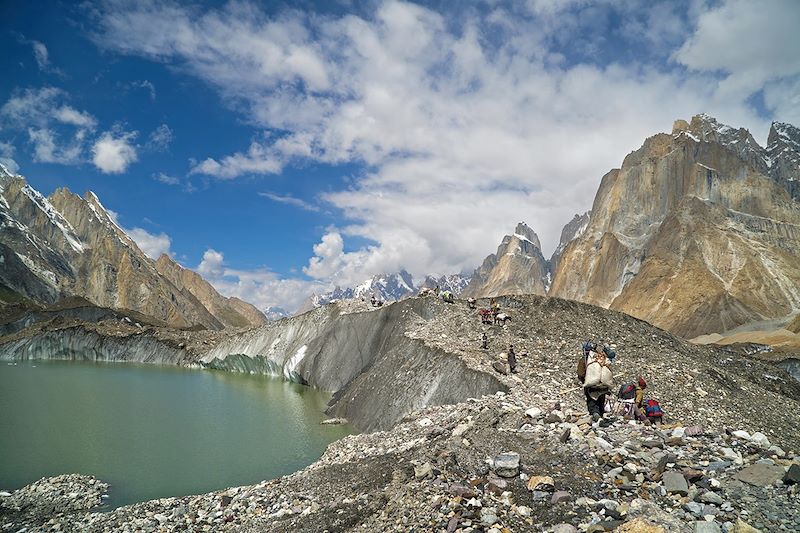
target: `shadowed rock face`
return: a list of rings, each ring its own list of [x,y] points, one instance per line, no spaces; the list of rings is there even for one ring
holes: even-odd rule
[[[533,294],[544,295],[547,289],[548,265],[542,254],[539,239],[535,232],[524,223],[519,223],[513,235],[506,235],[494,255],[487,256],[483,263],[474,273],[462,296],[467,297],[488,297],[506,294]]]
[[[777,158],[770,159],[747,131],[721,125],[707,115],[693,117],[691,124],[678,120],[671,135],[659,134],[647,139],[642,147],[625,158],[621,169],[614,169],[602,178],[586,230],[566,246],[555,268],[550,294],[620,310],[687,337],[726,330],[750,321],[784,317],[800,308],[800,207],[790,196],[786,185],[791,179],[781,169],[782,182],[774,176]],[[787,143],[789,137],[771,133],[777,139]],[[781,152],[784,163],[789,159],[789,150]],[[800,168],[791,175],[800,177]]]
[[[175,327],[186,327],[199,324],[212,329],[220,329],[227,326],[245,326],[262,324],[265,318],[255,308],[241,301],[223,298],[209,285],[193,273],[182,275],[189,280],[178,287],[158,270],[156,266],[118,226],[93,193],[89,192],[82,198],[65,189],[58,189],[47,199],[30,187],[21,176],[13,176],[0,167],[0,223],[4,226],[0,236],[0,256],[4,268],[0,270],[0,284],[10,292],[40,303],[50,304],[68,296],[80,296],[101,307],[134,310],[163,321]]]

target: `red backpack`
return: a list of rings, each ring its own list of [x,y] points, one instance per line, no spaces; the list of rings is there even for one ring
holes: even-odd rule
[[[663,416],[663,412],[658,401],[653,399],[650,399],[646,401],[645,410],[647,417],[651,417],[656,418]]]

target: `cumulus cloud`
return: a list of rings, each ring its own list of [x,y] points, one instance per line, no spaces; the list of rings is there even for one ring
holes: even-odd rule
[[[313,278],[346,281],[405,267],[415,275],[473,269],[521,219],[538,231],[546,254],[555,247],[563,223],[590,206],[601,176],[655,132],[669,130],[674,119],[705,111],[725,122],[750,128],[758,139],[766,136],[769,118],[760,116],[747,100],[755,89],[764,88],[764,102],[773,110],[791,109],[798,74],[797,33],[791,24],[798,3],[726,1],[710,7],[698,2],[677,9],[672,2],[604,2],[533,0],[525,4],[496,2],[484,13],[471,9],[443,12],[412,3],[380,1],[363,13],[335,16],[287,11],[270,17],[252,2],[235,2],[216,10],[149,2],[111,2],[99,13],[97,42],[107,49],[170,63],[216,88],[225,102],[265,133],[249,146],[228,156],[207,157],[191,171],[229,180],[241,175],[278,173],[297,160],[334,164],[353,163],[364,168],[345,189],[328,193],[322,199],[342,211],[347,223],[324,234],[304,272]],[[346,252],[348,237],[372,243]],[[740,47],[741,34],[757,41]],[[620,55],[620,49],[642,52]]]
[[[171,256],[171,238],[165,233],[152,233],[140,227],[133,228],[124,230],[136,243],[141,250],[149,257],[154,260],[159,258],[163,254]]]
[[[323,291],[331,288],[325,283],[295,279],[285,279],[266,269],[259,269],[248,271],[228,268],[225,264],[224,254],[213,249],[207,249],[204,254],[202,259],[196,270],[222,294],[229,297],[234,296],[251,303],[262,310],[272,306],[280,306],[292,312],[296,311],[311,292],[315,291]]]
[[[117,174],[125,172],[130,164],[138,159],[136,148],[132,143],[136,135],[136,132],[104,132],[92,147],[93,163],[101,172],[108,174]]]
[[[744,98],[763,88],[765,83],[788,77],[796,78],[800,73],[800,34],[797,30],[797,25],[800,20],[800,3],[790,0],[755,1],[747,0],[729,0],[699,15],[696,31],[673,55],[676,60],[692,69],[700,71],[721,71],[725,74],[718,89],[723,95]]]

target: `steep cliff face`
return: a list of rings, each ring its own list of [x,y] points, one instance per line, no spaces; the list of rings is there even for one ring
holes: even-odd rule
[[[462,297],[487,297],[505,294],[533,294],[542,295],[546,293],[548,282],[548,265],[542,254],[539,239],[535,232],[524,223],[520,222],[517,226],[513,235],[505,235],[495,254],[487,256],[480,267],[476,269],[469,283],[462,293]]]
[[[188,288],[184,286],[178,287],[156,269],[156,265],[116,223],[94,194],[89,192],[82,198],[65,189],[58,189],[47,199],[27,184],[21,176],[15,176],[0,167],[0,265],[0,281],[3,291],[41,303],[49,304],[68,296],[80,296],[101,307],[133,310],[163,321],[175,327],[187,327],[199,324],[212,329],[220,329],[228,325],[248,325],[264,323],[257,310],[241,301],[224,299],[202,280],[193,279]],[[191,290],[195,289],[210,303],[220,303],[211,312]]]
[[[158,272],[167,279],[179,290],[184,294],[193,296],[215,317],[226,327],[244,327],[264,324],[267,320],[263,313],[251,305],[237,298],[228,298],[221,295],[206,281],[198,274],[191,270],[184,268],[167,255],[162,254],[156,262],[155,266]]]
[[[602,179],[585,232],[567,244],[556,266],[550,294],[621,310],[687,337],[721,331],[752,321],[786,316],[800,307],[800,205],[790,197],[786,184],[769,175],[774,163],[746,130],[729,128],[702,114],[693,118],[691,123],[677,120],[672,135],[659,134],[647,139],[642,147],[625,158],[621,169],[612,170]]]
[[[559,244],[549,260],[549,272],[551,273],[557,270],[560,259],[567,245],[574,240],[579,237],[585,232],[589,222],[591,211],[588,211],[581,215],[575,214],[572,220],[566,224],[562,230],[560,237]]]

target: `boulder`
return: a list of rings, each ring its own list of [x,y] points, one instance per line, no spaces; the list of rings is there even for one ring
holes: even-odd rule
[[[499,476],[507,478],[515,477],[519,474],[520,460],[520,455],[515,452],[504,452],[495,457],[494,462],[495,473]]]
[[[670,494],[678,494],[682,496],[687,496],[689,488],[686,480],[682,474],[675,472],[665,472],[662,479],[664,489]]]
[[[551,500],[551,504],[556,504],[571,501],[572,497],[569,492],[561,490],[562,491],[557,491],[552,495]]]
[[[755,528],[751,526],[747,523],[740,519],[734,524],[733,533],[761,533],[761,530]]]
[[[696,521],[694,527],[694,533],[722,533],[720,526],[716,522],[706,521]]]
[[[508,373],[508,367],[506,364],[499,361],[496,361],[492,363],[492,365],[493,369],[497,372],[503,375],[507,375]]]
[[[783,478],[783,482],[788,485],[800,483],[800,465],[795,463],[791,465],[789,469],[786,473]]]
[[[699,501],[704,503],[718,505],[722,505],[724,499],[720,495],[716,493],[711,491],[707,491],[699,497]]]
[[[736,475],[736,479],[755,486],[768,486],[772,485],[777,481],[782,479],[785,474],[783,467],[765,464],[754,464],[743,469]]]
[[[524,412],[526,416],[534,419],[539,418],[542,414],[542,410],[536,407],[531,407]]]
[[[427,477],[432,474],[432,465],[428,462],[419,465],[414,467],[414,473],[416,479],[423,479]]]
[[[666,533],[666,531],[663,527],[651,523],[642,518],[637,518],[627,522],[615,530],[619,533]]]

